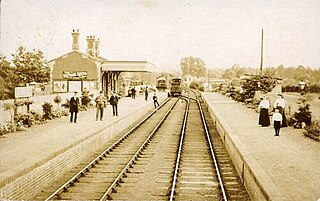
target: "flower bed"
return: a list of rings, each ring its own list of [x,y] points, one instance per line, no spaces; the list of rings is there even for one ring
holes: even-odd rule
[[[318,121],[313,121],[311,125],[305,127],[305,131],[303,133],[305,136],[313,139],[317,141],[320,141],[320,122]]]

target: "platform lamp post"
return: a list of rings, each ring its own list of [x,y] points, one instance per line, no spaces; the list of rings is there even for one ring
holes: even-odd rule
[[[303,95],[304,95],[305,91],[304,90],[306,86],[306,83],[305,82],[301,80],[299,83],[299,86],[301,90],[300,89],[300,94]]]

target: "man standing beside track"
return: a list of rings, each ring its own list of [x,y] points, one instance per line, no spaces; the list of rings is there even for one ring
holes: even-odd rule
[[[118,105],[118,98],[115,92],[113,92],[111,97],[110,98],[110,104],[112,105],[113,111],[113,116],[118,116],[117,103]]]
[[[70,112],[71,114],[70,119],[70,123],[75,122],[73,123],[77,123],[77,115],[79,107],[79,98],[77,97],[77,93],[75,90],[74,95],[75,96],[71,97],[70,102]],[[74,120],[73,118],[74,115]]]
[[[104,109],[106,106],[106,100],[104,96],[103,97],[103,93],[104,92],[100,91],[100,95],[99,96],[95,98],[96,106],[97,110],[96,111],[96,121],[98,121],[99,115],[100,112],[100,121],[104,120],[103,119],[103,113]]]
[[[154,106],[155,108],[159,107],[159,105],[156,93],[155,92],[153,96]]]

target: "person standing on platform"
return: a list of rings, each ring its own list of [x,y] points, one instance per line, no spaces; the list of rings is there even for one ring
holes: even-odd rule
[[[146,86],[145,91],[145,99],[147,102],[148,98],[148,86]]]
[[[278,93],[278,97],[275,101],[274,106],[274,108],[278,108],[280,113],[282,116],[282,125],[280,126],[284,127],[287,127],[287,123],[285,113],[286,102],[285,101],[283,98],[282,94]]]
[[[274,111],[272,119],[275,131],[275,136],[279,136],[280,132],[281,125],[283,120],[283,118],[280,112],[278,111],[280,111],[280,107],[276,107],[278,108],[275,108],[275,113]]]
[[[101,90],[99,96],[95,98],[96,106],[97,110],[96,111],[96,121],[98,121],[99,115],[100,112],[100,121],[104,120],[103,119],[103,115],[104,109],[106,106],[106,100],[104,96],[103,97],[103,93]]]
[[[118,98],[115,92],[113,92],[111,97],[110,98],[110,104],[112,105],[113,111],[113,116],[118,116],[118,110],[117,106],[118,102]]]
[[[266,127],[270,125],[269,113],[269,109],[270,105],[269,101],[268,101],[266,96],[263,96],[263,98],[260,103],[258,107],[260,112],[259,117],[259,125],[263,126],[261,127]]]
[[[159,107],[158,99],[156,94],[155,92],[153,96],[154,106],[155,108]]]
[[[134,100],[135,98],[136,91],[134,86],[131,90],[131,95]]]
[[[75,96],[71,97],[70,102],[70,112],[71,114],[70,119],[70,123],[74,122],[75,124],[77,121],[77,114],[79,110],[79,101],[80,103],[78,96],[77,98],[77,93],[75,90],[74,95]],[[74,120],[73,118],[74,116]]]

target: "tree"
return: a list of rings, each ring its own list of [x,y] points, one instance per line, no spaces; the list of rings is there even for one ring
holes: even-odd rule
[[[239,64],[235,64],[230,68],[232,69],[227,69],[225,72],[222,76],[222,78],[227,79],[240,78],[240,76],[244,74],[247,71],[243,68],[241,68]]]
[[[305,124],[309,126],[311,125],[311,119],[310,102],[312,101],[312,97],[310,94],[306,94],[302,96],[297,100],[297,104],[299,105],[298,111],[294,113],[294,120],[296,121],[294,124],[294,128],[300,128],[304,127],[303,124]]]
[[[16,74],[18,77],[18,83],[23,86],[27,83],[34,82],[42,83],[44,82],[48,82],[50,78],[50,70],[46,63],[46,61],[43,54],[40,50],[33,50],[32,52],[26,51],[26,49],[25,48],[20,46],[17,51],[17,53],[12,55],[13,56],[13,60],[12,61],[15,66],[16,70]]]
[[[243,84],[242,88],[243,88],[245,94],[245,98],[253,98],[255,93],[255,91],[261,91],[264,93],[270,92],[275,86],[276,84],[276,80],[274,77],[270,77],[262,74],[263,75],[252,75],[248,78],[247,78]]]
[[[11,66],[9,61],[7,61],[5,57],[0,57],[0,84],[1,82],[0,91],[0,98],[1,100],[6,99],[10,99],[14,98],[14,89],[17,83],[17,76],[15,72],[15,68]]]
[[[200,58],[196,57],[189,56],[181,59],[180,63],[182,74],[183,76],[188,75],[190,75],[198,78],[206,76],[206,71],[205,64]]]

